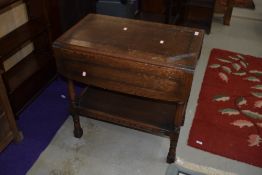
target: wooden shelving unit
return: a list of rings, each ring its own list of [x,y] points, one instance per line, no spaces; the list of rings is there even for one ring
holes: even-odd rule
[[[1,0],[0,3],[0,9],[2,9],[18,1],[19,0]]]
[[[56,74],[56,70],[51,48],[51,36],[49,20],[46,5],[46,0],[37,0],[39,1],[31,0],[4,0],[0,2],[0,13],[11,6],[15,3],[25,3],[28,15],[28,22],[27,22],[1,38],[0,39],[0,67],[3,71],[3,77],[4,83],[13,112],[17,114],[25,107]],[[27,42],[32,42],[34,49],[30,54],[14,65],[11,69],[5,70],[4,66],[4,62],[23,47]]]
[[[1,45],[0,54],[0,58],[1,62],[5,61],[9,56],[13,54],[21,48],[19,47],[28,41],[28,40],[32,40],[37,36],[43,32],[47,29],[47,27],[44,23],[39,20],[35,19],[28,22],[18,28],[12,32],[6,35],[2,38],[0,40],[0,47]]]
[[[23,137],[22,133],[18,130],[10,104],[8,98],[4,84],[2,79],[1,72],[0,70],[0,152],[12,141],[18,142],[22,140],[24,138]]]

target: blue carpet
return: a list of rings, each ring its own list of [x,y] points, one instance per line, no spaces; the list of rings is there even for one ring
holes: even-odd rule
[[[17,144],[11,143],[0,155],[0,175],[24,175],[28,171],[44,149],[45,149],[50,142],[53,137],[64,122],[68,116],[68,98],[65,99],[60,96],[63,95],[67,95],[67,87],[66,82],[60,79],[56,79],[41,93],[39,97],[34,100],[20,115],[17,124],[19,128],[23,133],[24,139],[21,143]],[[73,131],[72,134],[73,137]]]

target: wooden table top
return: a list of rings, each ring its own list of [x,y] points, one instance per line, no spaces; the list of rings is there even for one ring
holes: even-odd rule
[[[204,34],[202,30],[164,24],[142,21],[95,14],[90,14],[82,20],[58,39],[57,39],[53,46],[65,49],[72,49],[76,51],[82,51],[96,53],[113,56],[122,59],[131,59],[135,61],[170,67],[177,67],[191,71],[194,70],[201,51]]]

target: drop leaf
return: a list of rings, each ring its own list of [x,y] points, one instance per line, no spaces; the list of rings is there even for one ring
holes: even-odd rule
[[[240,113],[238,110],[230,108],[224,108],[226,109],[222,109],[218,111],[223,115],[227,114],[227,115],[231,116],[232,115],[239,115]]]

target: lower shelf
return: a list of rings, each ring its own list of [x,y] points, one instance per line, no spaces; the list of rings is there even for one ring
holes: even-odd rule
[[[49,60],[49,62],[22,83],[21,83],[19,87],[15,89],[12,93],[9,94],[9,98],[14,114],[18,115],[24,108],[25,107],[33,100],[45,86],[48,82],[54,78],[56,74],[56,70],[54,60]]]
[[[173,129],[176,109],[176,104],[174,103],[153,100],[146,98],[139,97],[110,91],[98,88],[88,87],[81,96],[77,110],[79,114],[83,115],[100,120],[114,123],[132,128],[139,129],[151,132],[159,133],[160,132],[165,134],[169,131]]]
[[[3,74],[3,75],[6,85],[7,90],[9,94],[14,92],[22,83],[39,71],[52,59],[53,59],[51,55],[45,54],[41,54],[34,52],[32,52],[26,57],[14,66],[9,70]]]

